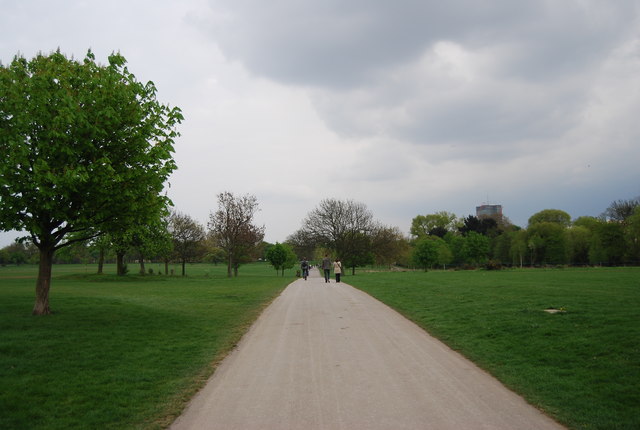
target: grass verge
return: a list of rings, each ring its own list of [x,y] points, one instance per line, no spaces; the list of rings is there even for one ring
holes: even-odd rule
[[[263,309],[293,278],[277,276],[266,264],[242,266],[239,278],[226,278],[226,269],[221,266],[189,266],[188,277],[94,275],[95,267],[79,266],[55,266],[50,299],[54,315],[43,317],[31,317],[37,268],[24,266],[0,268],[0,429],[84,429],[163,428],[178,415],[187,401],[212,373],[216,362],[230,350]]]
[[[571,428],[578,429],[640,429],[640,268],[594,269],[432,272],[378,273],[359,273],[344,280],[389,305],[491,373],[513,390],[520,393],[531,403]],[[561,311],[556,313],[545,312],[549,307]]]

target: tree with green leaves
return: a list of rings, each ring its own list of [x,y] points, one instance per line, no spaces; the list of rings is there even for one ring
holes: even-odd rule
[[[638,206],[634,209],[634,213],[626,219],[625,234],[625,238],[627,245],[628,259],[636,264],[640,264],[640,206]]]
[[[528,247],[527,238],[527,234],[526,230],[518,230],[508,233],[511,237],[510,238],[510,248],[509,253],[511,258],[511,262],[517,265],[521,268],[523,267]]]
[[[414,264],[426,271],[431,267],[438,263],[440,245],[437,241],[442,241],[444,244],[444,240],[438,237],[427,236],[417,240],[414,246],[412,257]]]
[[[583,226],[575,225],[566,230],[569,253],[569,263],[574,264],[589,264],[589,249],[591,241],[591,233],[589,229]]]
[[[553,222],[542,221],[531,224],[527,230],[529,240],[529,246],[532,252],[532,262],[539,264],[566,264],[571,251],[568,242],[567,230],[564,223],[560,222]]]
[[[103,274],[104,263],[107,252],[111,249],[112,245],[110,238],[108,234],[104,235],[101,235],[90,242],[90,247],[98,252],[98,265],[97,274]]]
[[[472,231],[470,231],[464,238],[462,250],[466,263],[474,265],[484,264],[488,259],[490,248],[490,242],[489,238],[479,233]]]
[[[283,244],[276,242],[276,244],[268,247],[265,252],[265,258],[269,261],[276,271],[276,272],[281,271],[283,277],[284,275],[284,270],[293,268],[297,262],[297,257],[290,245],[283,243]]]
[[[434,236],[443,237],[448,232],[452,232],[456,231],[460,223],[455,214],[445,211],[441,211],[433,214],[419,215],[413,218],[410,229],[410,234],[415,237],[419,238],[431,235]]]
[[[186,276],[186,263],[194,260],[203,249],[203,243],[205,236],[205,231],[203,226],[188,215],[176,211],[171,213],[168,224],[168,231],[171,237],[175,254],[181,261],[182,276]]]
[[[536,213],[530,217],[528,221],[528,225],[531,226],[538,223],[547,222],[559,224],[564,227],[569,227],[571,224],[571,216],[566,212],[561,210],[555,209],[546,209]]]
[[[436,241],[438,244],[438,252],[436,261],[438,265],[442,266],[443,270],[447,268],[445,267],[453,261],[453,254],[447,242],[443,239],[438,237]]]
[[[172,157],[174,140],[179,136],[176,128],[183,118],[180,110],[160,103],[156,100],[156,88],[152,82],[140,83],[125,66],[127,60],[119,54],[111,54],[106,65],[98,64],[90,50],[82,62],[69,59],[58,51],[48,55],[39,54],[30,61],[17,55],[8,66],[0,65],[0,152],[5,157],[0,165],[0,228],[4,230],[24,230],[39,250],[40,263],[33,314],[50,314],[49,299],[52,261],[55,251],[76,242],[81,242],[135,223],[146,223],[149,214],[156,215],[160,206],[166,206],[168,199],[161,196],[165,182],[176,167]]]
[[[593,263],[601,264],[616,265],[623,264],[626,252],[624,227],[621,223],[613,222],[600,222],[596,227],[594,236],[594,250],[591,255]]]

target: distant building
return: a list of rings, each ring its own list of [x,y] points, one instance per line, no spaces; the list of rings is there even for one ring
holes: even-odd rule
[[[501,219],[503,214],[502,213],[502,205],[482,205],[476,207],[476,216],[479,218],[485,217]]]

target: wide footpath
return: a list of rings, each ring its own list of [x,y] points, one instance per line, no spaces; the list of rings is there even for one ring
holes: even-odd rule
[[[385,305],[344,283],[326,283],[314,269],[310,278],[293,282],[263,313],[233,352],[226,358],[200,393],[196,395],[183,415],[176,420],[171,429],[277,430],[282,429],[394,429],[471,429],[538,430],[563,428],[473,364]]]

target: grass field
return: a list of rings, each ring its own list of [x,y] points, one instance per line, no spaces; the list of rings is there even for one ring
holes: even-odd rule
[[[363,290],[396,309],[500,379],[505,384],[566,425],[575,429],[640,429],[640,268],[590,269],[486,271],[379,273],[362,273],[344,278],[346,282]],[[562,312],[547,313],[549,307]]]
[[[212,372],[216,359],[225,355],[259,313],[293,278],[293,270],[281,278],[266,264],[241,266],[239,278],[227,279],[224,266],[188,265],[186,278],[156,275],[116,277],[114,266],[106,267],[106,275],[95,275],[96,266],[55,266],[51,292],[52,316],[32,317],[36,267],[0,267],[0,429],[145,429],[165,427]],[[530,401],[572,429],[640,429],[640,268],[614,269],[592,269],[379,273],[358,272],[356,276],[345,276],[345,281],[384,301],[480,365]],[[552,314],[545,312],[548,307],[563,311]],[[152,264],[155,273],[162,268]]]
[[[160,428],[168,424],[212,372],[215,358],[220,358],[234,345],[263,308],[292,280],[292,272],[281,278],[266,264],[241,266],[239,278],[227,279],[224,266],[196,265],[187,267],[188,277],[95,275],[96,266],[55,266],[50,301],[54,316],[32,317],[37,267],[0,267],[0,429],[115,429]],[[106,273],[115,273],[115,267],[106,267]]]

